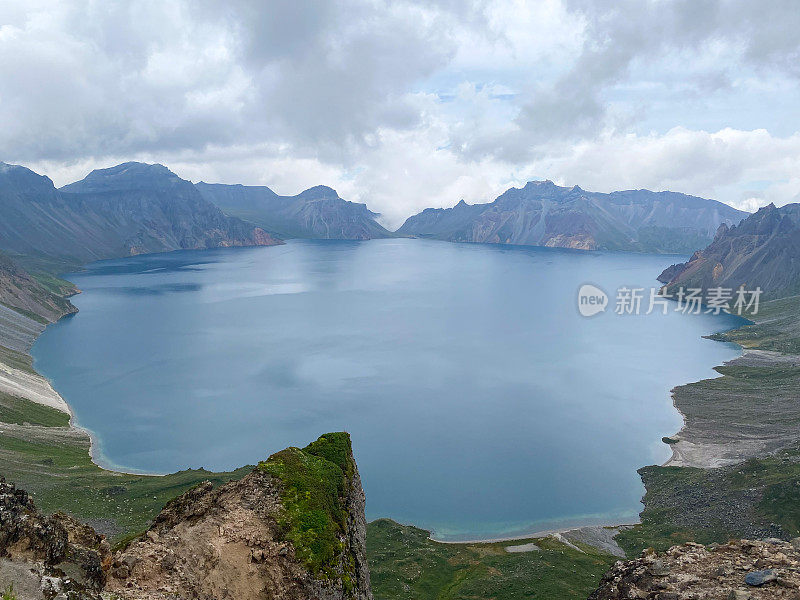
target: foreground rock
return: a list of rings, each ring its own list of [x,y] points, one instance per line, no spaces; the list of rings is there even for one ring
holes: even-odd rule
[[[166,506],[146,535],[116,556],[107,589],[126,599],[162,598],[237,599],[257,598],[306,599],[372,598],[365,552],[366,524],[364,514],[364,497],[347,434],[329,434],[305,449],[290,448],[273,456],[240,481],[230,483],[215,490],[208,483],[189,491]]]
[[[722,545],[704,546],[692,543],[676,546],[661,555],[646,550],[639,559],[625,562],[620,561],[604,576],[600,588],[590,596],[590,600],[639,599],[668,600],[693,600],[800,599],[800,539],[792,543],[774,539],[761,541],[736,540]]]
[[[18,600],[99,600],[100,596],[117,600],[193,599],[197,600],[262,599],[372,600],[366,556],[365,500],[348,433],[327,434],[305,448],[289,448],[270,457],[242,479],[214,489],[210,482],[202,483],[167,504],[147,532],[113,555],[107,542],[93,530],[64,515],[42,516],[25,493],[6,483],[0,484],[0,582],[5,590],[12,583]]]
[[[5,590],[7,585],[13,585],[18,600],[46,598],[69,598],[73,600],[96,600],[106,581],[106,573],[112,562],[110,547],[103,537],[98,535],[90,528],[65,515],[58,514],[49,517],[39,514],[27,493],[0,479],[0,580]]]

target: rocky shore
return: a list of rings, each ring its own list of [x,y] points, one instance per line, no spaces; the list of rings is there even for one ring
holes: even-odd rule
[[[735,464],[754,457],[765,456],[800,444],[800,430],[797,426],[800,413],[800,380],[792,376],[800,367],[800,356],[765,350],[747,349],[741,357],[728,362],[716,369],[722,376],[678,387],[673,390],[674,405],[684,417],[685,424],[679,433],[669,439],[673,456],[664,466],[678,466],[712,468]]]

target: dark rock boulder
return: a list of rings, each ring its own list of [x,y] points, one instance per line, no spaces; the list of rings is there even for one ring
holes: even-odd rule
[[[775,539],[767,541],[734,540],[726,544],[713,544],[707,547],[692,543],[676,546],[659,555],[651,550],[645,551],[638,559],[617,562],[603,578],[599,588],[589,596],[589,600],[619,600],[637,598],[659,600],[672,600],[725,598],[757,600],[798,598],[800,594],[800,552],[790,543]]]
[[[748,573],[745,577],[745,584],[752,586],[760,586],[777,580],[777,575],[775,571],[771,569],[756,571]]]

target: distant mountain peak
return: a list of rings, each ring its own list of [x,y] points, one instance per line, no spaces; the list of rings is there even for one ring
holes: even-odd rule
[[[218,207],[205,200],[193,184],[180,178],[164,166],[132,162],[94,171],[81,181],[65,186],[66,193],[56,190],[50,180],[23,167],[0,166],[0,207],[4,210],[0,223],[0,248],[19,254],[40,254],[80,264],[90,260],[173,250],[275,244],[276,240],[251,223],[225,215]]]
[[[93,170],[86,178],[92,178],[113,176],[126,175],[167,175],[177,177],[169,168],[159,163],[146,163],[134,161],[130,161],[111,167]]]
[[[46,176],[38,174],[25,166],[0,162],[0,191],[7,186],[18,188],[22,192],[35,190],[40,191],[46,188],[48,190],[55,190],[55,186],[50,178]]]
[[[546,179],[548,180],[537,180],[529,181],[521,188],[517,188],[513,187],[506,191],[517,190],[529,193],[543,194],[552,194],[562,190],[566,190],[568,189],[557,185],[552,180]]]
[[[157,163],[153,164],[131,161],[110,167],[92,170],[84,179],[63,187],[61,191],[72,192],[98,192],[117,191],[131,189],[147,189],[163,185],[167,183],[183,183],[191,185],[188,181],[182,179],[165,166]]]
[[[263,186],[251,186],[199,183],[196,187],[206,199],[220,207],[225,213],[246,219],[283,238],[342,239],[366,239],[391,237],[390,233],[376,221],[378,214],[370,211],[365,204],[348,201],[341,198],[333,188],[323,185],[311,187],[294,196],[282,196]]]
[[[339,198],[339,196],[335,189],[324,185],[317,185],[302,191],[298,196],[302,198],[307,198],[312,196],[316,196],[328,198]]]

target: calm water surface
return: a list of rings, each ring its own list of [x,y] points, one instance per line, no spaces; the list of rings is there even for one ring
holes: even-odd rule
[[[604,522],[635,518],[643,491],[636,468],[668,459],[669,451],[660,440],[682,426],[668,393],[674,385],[715,375],[710,368],[738,355],[733,346],[702,339],[702,335],[736,325],[733,316],[618,316],[610,312],[586,320],[576,312],[578,286],[589,281],[613,293],[620,285],[648,287],[674,257],[448,243],[416,240],[380,240],[365,242],[293,241],[281,247],[182,252],[99,262],[69,277],[84,292],[73,300],[81,313],[48,328],[33,348],[37,366],[72,406],[80,424],[94,432],[103,464],[158,473],[199,466],[217,470],[253,463],[288,445],[303,445],[333,429],[351,432],[368,500],[368,518],[385,516],[431,528],[442,538],[489,537],[594,521]]]

